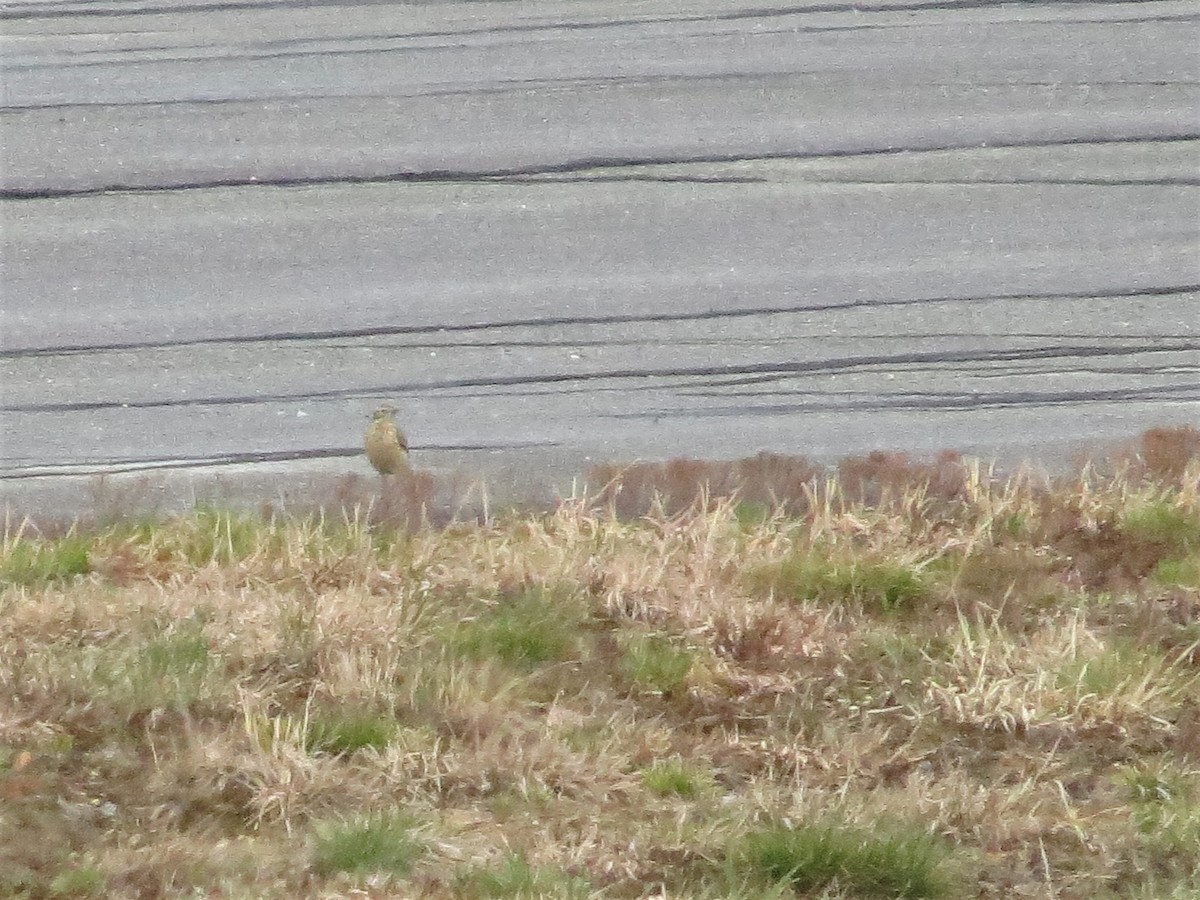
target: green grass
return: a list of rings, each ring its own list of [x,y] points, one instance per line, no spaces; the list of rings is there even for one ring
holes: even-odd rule
[[[310,752],[349,754],[363,749],[384,750],[396,732],[397,724],[393,717],[377,715],[367,711],[333,711],[310,716],[305,743]]]
[[[1185,554],[1200,548],[1200,514],[1191,510],[1183,509],[1167,500],[1159,500],[1138,506],[1125,513],[1120,527],[1124,533],[1140,540],[1160,545],[1170,554]]]
[[[1160,561],[1156,567],[1153,574],[1155,581],[1162,585],[1195,588],[1200,587],[1200,556],[1194,555],[1187,558],[1171,558]]]
[[[356,821],[329,823],[318,827],[312,862],[313,870],[321,876],[341,872],[357,875],[373,873],[403,875],[409,872],[415,863],[426,851],[426,843],[417,835],[414,821],[406,815],[395,813],[364,818]]]
[[[1138,767],[1129,770],[1122,778],[1128,789],[1130,801],[1138,805],[1147,804],[1154,806],[1160,806],[1182,799],[1190,799],[1191,790],[1186,777],[1176,773],[1170,773]]]
[[[903,834],[891,834],[833,825],[812,825],[795,827],[777,826],[749,834],[739,852],[743,865],[768,880],[789,882],[800,892],[822,891],[832,883],[858,897],[901,898],[930,898],[951,896],[952,885],[945,868],[949,852],[941,843],[915,828]]]
[[[1200,806],[1196,805],[1197,785],[1196,773],[1168,775],[1143,771],[1130,778],[1132,816],[1140,834],[1136,855],[1141,857],[1145,866],[1152,860],[1158,875],[1185,878],[1195,875],[1196,861],[1195,847],[1200,846]]]
[[[582,899],[591,895],[591,887],[585,879],[569,876],[560,870],[551,868],[534,868],[522,855],[512,854],[507,857],[501,865],[493,868],[479,867],[459,875],[456,884],[456,896],[464,900],[483,900],[487,898],[513,898],[517,900],[533,900],[537,898],[562,898],[566,900]]]
[[[812,601],[823,604],[847,604],[869,611],[888,613],[914,610],[931,591],[920,571],[916,567],[882,559],[852,557],[809,551],[790,555],[778,563],[758,569],[752,576],[751,583],[756,590],[770,592],[782,598],[796,602]]]
[[[530,670],[549,663],[564,661],[575,657],[579,649],[579,631],[582,621],[577,604],[571,598],[552,591],[533,589],[511,597],[505,597],[472,621],[459,623],[451,642],[460,652],[477,659],[495,658],[514,668]]]
[[[107,880],[103,873],[92,867],[85,866],[64,871],[55,876],[50,882],[48,891],[51,897],[70,897],[74,898],[98,896],[102,896],[106,891]]]
[[[275,537],[275,529],[250,514],[240,514],[214,509],[201,509],[197,514],[195,522],[196,526],[189,542],[185,544],[184,551],[189,561],[196,565],[203,565],[210,562],[227,565],[247,558],[260,547]]]
[[[685,646],[663,635],[634,633],[625,640],[621,662],[621,671],[636,691],[671,695],[677,693],[685,688],[694,663],[694,653]]]
[[[6,584],[32,586],[70,579],[88,574],[91,570],[89,555],[90,540],[83,536],[73,535],[50,543],[19,539],[11,546],[0,564],[0,587]]]
[[[764,502],[742,501],[735,506],[735,516],[740,525],[750,531],[761,526],[770,519],[774,512],[770,505]]]
[[[649,790],[660,796],[675,796],[692,800],[712,787],[713,781],[709,773],[680,759],[659,760],[642,772],[643,782]]]
[[[1078,686],[1080,692],[1102,696],[1112,695],[1125,689],[1145,684],[1162,689],[1177,683],[1172,677],[1172,668],[1163,653],[1155,648],[1138,646],[1119,640],[1107,648],[1083,651],[1065,662],[1058,682],[1065,686]]]
[[[187,619],[165,629],[151,629],[150,634],[125,637],[91,648],[69,648],[63,654],[63,662],[74,662],[75,678],[89,681],[108,698],[130,714],[145,710],[164,709],[187,711],[214,693],[220,681],[220,661],[213,656],[199,620]]]

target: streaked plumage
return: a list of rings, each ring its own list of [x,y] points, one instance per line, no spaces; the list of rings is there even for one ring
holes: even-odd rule
[[[377,471],[384,475],[389,475],[410,469],[407,440],[395,421],[396,408],[391,406],[383,406],[376,410],[366,433],[365,448],[368,459]]]

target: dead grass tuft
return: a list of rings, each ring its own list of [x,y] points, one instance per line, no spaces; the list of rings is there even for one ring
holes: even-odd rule
[[[1144,432],[1140,439],[1138,452],[1133,461],[1139,473],[1169,483],[1181,485],[1188,470],[1200,457],[1200,429],[1189,426],[1170,428],[1153,428]]]
[[[0,894],[7,896],[247,896],[610,897],[963,896],[1187,896],[1200,878],[1200,768],[1200,470],[1187,429],[1143,436],[1137,462],[1090,467],[1058,481],[997,473],[952,455],[925,466],[888,453],[845,462],[835,479],[794,457],[596,469],[598,493],[531,514],[433,516],[428,483],[378,487],[347,480],[339,504],[301,516],[205,509],[172,518],[40,531],[30,523],[10,527],[0,543]]]
[[[592,467],[586,480],[596,491],[595,500],[602,508],[611,509],[620,519],[630,519],[649,514],[653,510],[667,516],[674,516],[696,507],[709,508],[712,503],[735,498],[748,510],[779,511],[791,516],[802,515],[809,507],[814,486],[824,477],[824,469],[799,456],[789,456],[762,452],[756,456],[734,461],[704,461],[680,458],[663,463],[608,464]]]
[[[878,506],[914,493],[944,501],[960,500],[965,496],[968,482],[968,467],[960,454],[945,450],[932,464],[913,463],[906,454],[881,451],[875,451],[864,457],[853,457],[843,460],[838,467],[839,480],[845,494],[855,502]]]

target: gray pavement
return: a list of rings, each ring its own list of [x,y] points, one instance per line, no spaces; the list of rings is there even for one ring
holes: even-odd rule
[[[357,447],[369,411],[381,399],[399,404],[419,464],[542,492],[599,460],[792,452],[823,459],[884,447],[926,453],[949,447],[1010,462],[1027,457],[1056,465],[1068,454],[1162,424],[1200,423],[1200,3],[761,3],[304,3],[20,2],[0,3],[3,301],[0,340],[0,501],[23,512],[86,506],[97,474],[154,475],[175,500],[205,495],[298,497],[345,473],[368,473]]]

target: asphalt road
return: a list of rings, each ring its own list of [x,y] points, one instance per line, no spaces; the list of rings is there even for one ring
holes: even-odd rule
[[[1078,448],[1128,437],[1148,426],[1200,422],[1200,3],[1166,2],[640,2],[220,2],[0,1],[3,301],[0,341],[0,501],[20,510],[70,509],[97,473],[167,471],[179,497],[218,482],[265,494],[368,468],[357,449],[368,412],[382,399],[397,403],[421,465],[537,481],[581,471],[589,460],[749,455],[763,448],[827,459],[880,447],[1056,461]]]

